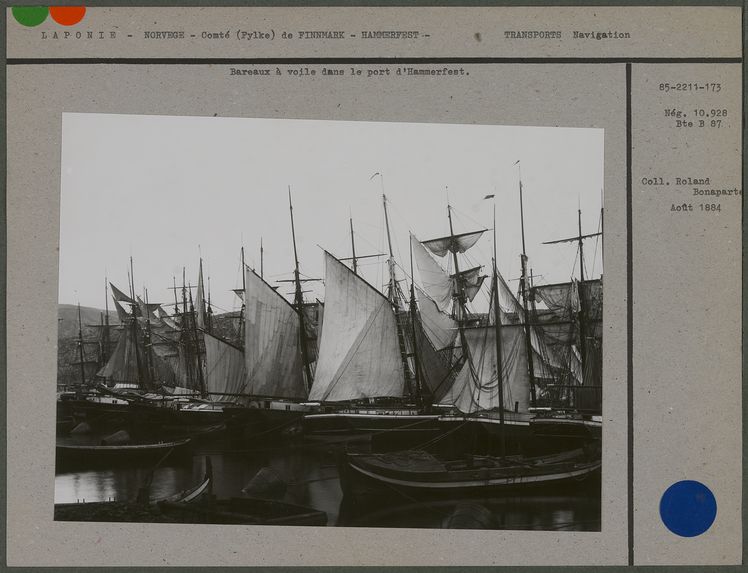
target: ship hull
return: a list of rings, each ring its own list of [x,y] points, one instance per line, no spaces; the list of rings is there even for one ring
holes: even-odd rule
[[[349,437],[362,437],[390,432],[394,432],[401,436],[405,434],[420,434],[424,435],[438,433],[440,429],[438,421],[439,414],[422,414],[415,410],[405,409],[388,409],[384,410],[373,410],[329,413],[306,415],[303,420],[303,430],[305,438],[315,440],[333,440]]]
[[[601,424],[597,422],[546,417],[537,417],[533,414],[507,412],[503,423],[496,412],[475,416],[442,416],[439,421],[444,431],[452,434],[451,442],[456,443],[459,452],[460,444],[470,443],[474,449],[483,453],[494,454],[500,451],[502,444],[507,454],[516,454],[543,455],[573,450],[601,437]]]
[[[145,444],[107,445],[56,445],[56,463],[58,468],[85,467],[109,467],[115,465],[145,465],[157,462],[168,457],[172,460],[189,455],[191,448],[191,439],[185,439],[176,441]]]
[[[483,495],[537,488],[556,487],[562,484],[576,484],[598,473],[601,466],[599,455],[583,449],[543,457],[531,458],[518,457],[503,460],[493,457],[470,456],[466,459],[444,462],[424,452],[400,452],[393,454],[348,454],[344,457],[340,468],[341,486],[345,494],[351,496],[374,495],[386,495],[397,492],[415,496],[426,496]]]
[[[310,404],[281,400],[266,400],[262,401],[254,401],[249,407],[224,407],[224,420],[229,431],[234,437],[251,438],[260,435],[294,435],[299,433],[303,417],[311,412],[316,411],[317,407]]]
[[[202,426],[223,423],[223,409],[220,405],[206,404],[186,404],[181,407],[172,403],[153,404],[143,403],[131,403],[130,411],[137,420],[143,423],[148,423],[165,425]]]

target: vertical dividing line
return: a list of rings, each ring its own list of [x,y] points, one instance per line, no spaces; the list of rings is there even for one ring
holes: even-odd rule
[[[632,230],[633,216],[632,167],[632,65],[629,61],[626,65],[626,188],[627,266],[627,411],[628,426],[627,431],[628,469],[628,566],[634,566],[634,445],[633,404],[634,400],[633,381],[633,243]]]

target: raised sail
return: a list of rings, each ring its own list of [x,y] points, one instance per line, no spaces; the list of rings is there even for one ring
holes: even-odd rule
[[[315,401],[345,401],[376,397],[403,397],[405,380],[401,353],[398,346],[396,318],[390,301],[346,266],[326,252],[325,257],[325,311],[315,377],[309,398]]]
[[[452,367],[453,350],[451,347],[443,349],[437,349],[425,329],[422,312],[414,322],[412,316],[408,316],[404,321],[407,332],[404,339],[409,358],[409,369],[415,373],[416,369],[415,359],[417,358],[422,390],[434,402],[439,403],[452,385],[455,373]],[[428,304],[434,305],[430,300]]]
[[[463,413],[471,413],[499,408],[499,378],[497,374],[496,331],[494,326],[481,327],[464,329],[464,333],[470,356],[458,374],[451,388],[442,399],[443,403],[452,404]],[[501,336],[503,396],[505,409],[527,412],[530,402],[530,382],[527,367],[527,355],[522,325],[505,325],[500,328]]]
[[[449,252],[454,254],[459,253],[464,253],[474,245],[482,236],[485,230],[452,235],[426,241],[422,244],[438,257],[443,257]]]
[[[420,276],[422,288],[436,305],[438,309],[443,312],[449,312],[451,307],[454,295],[454,285],[451,279],[441,266],[429,253],[420,241],[412,234],[410,236],[413,255]]]
[[[472,301],[479,291],[485,278],[480,273],[481,267],[475,267],[449,275],[429,253],[424,246],[432,241],[421,242],[411,233],[411,243],[415,261],[418,268],[423,289],[436,304],[439,310],[443,312],[449,312],[457,292],[462,286],[467,299]],[[483,231],[471,234],[480,238]],[[465,248],[466,251],[474,242]]]
[[[458,331],[457,324],[453,317],[441,311],[435,301],[430,298],[423,290],[416,286],[415,289],[418,294],[418,303],[420,312],[420,316],[424,329],[435,348],[439,351],[452,347],[455,343],[456,336]]]
[[[449,276],[454,284],[455,291],[458,287],[458,284],[462,284],[464,288],[467,299],[472,301],[479,292],[485,278],[486,277],[479,274],[482,267],[478,266]]]
[[[220,401],[231,402],[235,401],[236,395],[244,393],[247,383],[244,353],[239,349],[208,333],[204,333],[206,371],[205,376],[205,382],[207,391],[213,401],[222,402]]]
[[[269,285],[253,271],[246,269],[245,274],[246,289],[245,294],[245,360],[247,375],[247,384],[246,393],[253,395],[286,398],[306,399],[306,394],[300,345],[299,318],[295,309]]]
[[[112,296],[114,297],[115,301],[130,303],[130,304],[134,303],[133,299],[117,288],[110,282],[109,284],[112,292]]]
[[[130,318],[130,324],[126,325],[120,336],[115,348],[106,364],[97,372],[96,376],[104,379],[107,385],[127,389],[140,389],[148,391],[154,390],[163,383],[171,382],[172,375],[170,370],[163,362],[153,355],[147,356],[141,340],[142,335],[138,326]],[[149,363],[152,367],[149,373]]]
[[[540,286],[533,289],[536,299],[544,304],[545,309],[537,309],[535,313],[538,333],[546,345],[566,367],[570,375],[566,383],[597,387],[601,386],[602,374],[601,354],[602,342],[602,286],[600,280],[590,280],[583,283],[573,280],[571,282]],[[581,336],[584,336],[586,344],[582,345]]]
[[[116,298],[114,298],[114,303],[118,318],[121,323],[123,323],[130,318],[130,315],[126,309],[120,304]]]

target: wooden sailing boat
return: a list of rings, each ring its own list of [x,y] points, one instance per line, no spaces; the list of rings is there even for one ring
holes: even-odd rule
[[[525,365],[513,359],[514,349],[519,348],[525,339],[523,332],[504,323],[499,302],[500,281],[496,263],[495,224],[492,294],[493,323],[461,329],[465,363],[451,391],[450,399],[458,408],[473,405],[485,406],[492,403],[495,396],[501,440],[498,455],[475,456],[473,452],[450,458],[441,457],[424,450],[408,450],[384,454],[346,454],[341,470],[341,485],[345,493],[356,493],[371,486],[414,494],[457,493],[477,493],[581,479],[600,469],[600,455],[599,442],[578,449],[550,455],[530,457],[521,455],[507,456],[505,406],[506,392],[511,391]]]
[[[172,410],[176,412],[172,416],[174,424],[201,425],[222,422],[225,396],[217,401],[211,392],[217,387],[223,390],[230,381],[222,379],[224,375],[230,375],[231,371],[226,372],[220,368],[217,373],[215,366],[208,360],[209,346],[213,350],[216,344],[224,341],[212,335],[212,311],[209,291],[206,299],[202,257],[200,261],[195,303],[189,290],[190,312],[182,315],[182,336],[191,352],[184,352],[184,356],[194,356],[193,371],[196,375],[200,397],[191,396],[187,401],[174,400]]]
[[[414,432],[432,432],[439,414],[429,411],[430,400],[424,401],[425,375],[418,349],[418,336],[421,332],[413,300],[408,309],[397,281],[387,213],[387,197],[382,195],[389,250],[388,264],[389,280],[385,295],[325,250],[325,314],[314,383],[310,391],[309,400],[321,402],[324,412],[304,416],[304,432],[306,437],[335,438],[354,433],[366,434],[386,430]]]
[[[198,282],[198,307],[202,312],[196,311],[188,285],[183,276],[181,312],[176,297],[177,288],[175,283],[175,313],[172,318],[162,309],[161,304],[149,302],[146,289],[142,298],[134,294],[132,264],[131,260],[129,296],[110,284],[116,310],[124,327],[117,344],[108,361],[96,374],[104,383],[99,389],[107,402],[117,401],[119,406],[128,406],[127,411],[135,416],[138,423],[202,425],[222,421],[222,411],[205,400],[206,392],[202,359],[202,342],[199,335],[198,322],[205,320],[202,266],[201,260]],[[130,312],[126,311],[123,305],[130,305]]]
[[[447,238],[437,240],[435,255],[444,257],[451,250],[456,273],[449,277],[431,257],[424,246],[420,247],[419,270],[435,301],[441,301],[446,310],[449,292],[454,300],[452,315],[458,336],[454,342],[454,352],[462,353],[454,363],[459,371],[448,390],[438,397],[442,404],[452,406],[453,412],[439,419],[447,429],[476,425],[487,438],[486,449],[495,449],[495,439],[511,436],[514,447],[523,450],[540,448],[540,451],[552,451],[570,446],[567,440],[539,442],[531,425],[539,411],[546,411],[549,389],[563,379],[567,387],[578,387],[581,383],[579,372],[570,361],[562,359],[548,337],[550,325],[546,322],[546,331],[539,326],[528,267],[524,233],[524,214],[522,208],[522,186],[520,181],[520,207],[522,238],[520,293],[521,302],[510,290],[494,263],[495,280],[492,284],[493,304],[498,313],[493,321],[500,326],[501,335],[488,324],[471,318],[465,309],[465,293],[473,292],[459,283],[468,274],[459,272],[457,253],[469,249],[468,241],[477,241],[474,234],[465,234],[466,244],[457,243],[450,250]],[[589,438],[588,433],[576,437]]]
[[[80,419],[103,421],[112,416],[119,416],[130,412],[130,401],[156,389],[153,383],[155,373],[165,370],[163,362],[151,356],[147,341],[149,329],[143,320],[142,309],[134,294],[134,288],[130,282],[130,296],[109,284],[121,325],[121,330],[116,346],[109,356],[107,362],[96,372],[95,379],[100,382],[99,386],[81,399],[71,404],[73,416]],[[130,311],[125,310],[121,303],[130,305]],[[132,258],[129,273],[132,281]]]
[[[530,436],[529,421],[534,415],[531,409],[534,404],[534,372],[537,367],[533,360],[535,353],[527,349],[539,346],[530,342],[531,333],[522,306],[512,293],[493,262],[494,277],[491,286],[491,305],[495,314],[491,323],[491,317],[471,314],[466,305],[475,298],[482,284],[479,266],[461,272],[458,253],[464,253],[474,246],[485,231],[481,230],[454,235],[450,206],[448,209],[450,236],[420,243],[412,236],[412,242],[424,288],[434,304],[421,304],[422,313],[433,315],[431,331],[451,355],[451,363],[456,375],[446,380],[447,386],[435,396],[439,403],[451,410],[439,419],[444,430],[453,431],[459,429],[461,433],[455,436],[457,443],[466,435],[474,438],[474,425],[489,436],[488,450],[491,451],[491,437],[503,440],[509,435],[514,445]],[[450,276],[431,255],[451,258],[455,271]],[[522,254],[524,270],[526,256]],[[452,332],[451,341],[447,335]]]
[[[231,351],[215,341],[210,342],[217,352],[211,352],[211,356],[222,350],[226,359],[224,367],[232,371],[232,386],[239,390],[238,397],[242,406],[224,408],[227,422],[231,427],[252,435],[290,430],[304,414],[315,411],[315,405],[307,403],[316,355],[309,343],[309,305],[304,301],[302,283],[310,279],[301,278],[297,248],[291,195],[289,187],[289,205],[294,256],[294,304],[290,303],[259,275],[249,268],[244,267],[244,293],[243,297],[244,319],[244,367],[240,374],[239,352]]]
[[[536,434],[543,436],[601,436],[602,392],[602,308],[603,300],[602,277],[595,279],[585,276],[584,240],[602,236],[601,232],[582,234],[582,211],[578,209],[578,236],[547,242],[543,244],[577,243],[579,263],[579,278],[565,283],[537,286],[532,288],[532,300],[542,302],[546,308],[545,313],[534,308],[534,319],[541,334],[556,350],[557,354],[567,359],[570,364],[568,371],[577,371],[576,378],[570,381],[563,380],[549,388],[547,399],[548,411],[532,420],[532,425]]]

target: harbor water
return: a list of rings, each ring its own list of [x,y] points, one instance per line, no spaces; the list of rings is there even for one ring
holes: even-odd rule
[[[258,473],[271,477],[277,487],[269,496],[265,493],[254,497],[269,497],[326,512],[328,526],[436,528],[460,527],[490,529],[600,531],[600,481],[597,477],[567,488],[516,493],[505,493],[488,498],[417,500],[401,493],[390,496],[385,500],[351,499],[344,497],[339,481],[338,460],[343,449],[366,449],[366,443],[322,444],[299,441],[294,443],[270,444],[265,448],[242,449],[219,440],[196,445],[190,457],[164,461],[153,472],[150,485],[150,499],[161,499],[192,487],[203,479],[208,456],[212,467],[213,493],[219,498],[243,497],[242,492]],[[101,469],[58,469],[55,478],[55,504],[134,500],[151,473],[152,467],[121,466]]]

